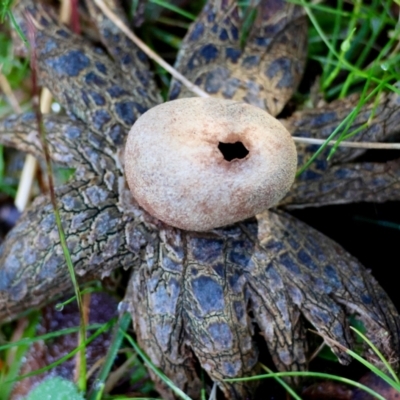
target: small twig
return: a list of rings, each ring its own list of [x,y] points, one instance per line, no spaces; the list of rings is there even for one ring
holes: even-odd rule
[[[102,356],[104,357],[99,358],[90,368],[87,372],[87,380],[89,380],[99,368],[101,368],[105,361],[106,357],[107,356]]]
[[[98,370],[103,366],[106,361],[107,355],[104,355],[104,356],[98,359],[97,360],[90,368],[87,373],[87,380],[89,380],[96,372]],[[130,356],[132,354],[131,349],[119,349],[117,353],[118,355],[122,354],[126,354],[126,357]]]
[[[36,158],[30,154],[26,154],[25,160],[18,187],[16,197],[14,203],[17,208],[20,212],[24,211],[30,201],[33,183],[35,178],[38,167],[38,162]],[[40,98],[40,109],[42,114],[46,114],[50,111],[51,105],[52,95],[48,89],[44,88],[41,93]]]
[[[337,341],[331,338],[325,334],[314,330],[312,329],[308,329],[308,331],[313,333],[321,337],[327,345],[329,343],[332,345],[337,347],[343,352],[347,353],[349,350],[349,349]]]
[[[15,206],[19,212],[23,212],[27,206],[30,201],[33,183],[36,175],[37,167],[37,161],[35,157],[28,153],[25,157],[23,168],[21,172],[16,195],[14,202]]]
[[[59,13],[59,18],[60,22],[64,23],[68,23],[71,19],[72,10],[71,3],[70,1],[61,1]]]
[[[311,355],[307,361],[309,363],[317,357],[322,350],[326,345],[325,341],[323,341],[318,347]]]
[[[25,331],[28,326],[29,322],[28,318],[25,317],[18,320],[17,319],[16,327],[13,332],[10,342],[17,342],[22,339],[23,335]],[[10,366],[14,364],[15,361],[15,357],[19,346],[15,346],[8,351],[8,354],[6,360],[6,365],[10,367]]]
[[[137,354],[133,354],[119,367],[114,371],[110,373],[105,384],[104,390],[103,393],[105,394],[109,394],[113,388],[117,385],[118,381],[127,373],[128,369],[132,367],[133,363],[137,358]]]
[[[13,110],[17,113],[21,113],[23,111],[22,110],[16,97],[13,92],[11,87],[6,77],[3,75],[2,70],[3,64],[0,64],[0,89],[3,91],[7,98]]]
[[[81,321],[81,325],[83,323],[86,327],[89,323],[90,313],[90,307],[91,293],[84,293],[82,296],[82,313],[83,321]],[[85,362],[85,366],[84,367],[86,371],[86,363],[81,357],[81,353],[77,353],[75,357],[74,382],[79,382],[81,373],[83,367],[81,362]],[[83,345],[85,340],[86,340],[86,336],[78,335],[78,346]],[[87,380],[87,375],[86,378]]]
[[[16,207],[20,212],[24,211],[29,201],[31,194],[34,178],[36,174],[37,168],[37,161],[33,156],[28,154],[25,159],[25,162],[22,170],[14,203]],[[6,77],[1,73],[3,64],[0,64],[0,87],[7,97],[8,100],[15,113],[22,113],[22,110],[17,99],[14,94],[10,85]]]
[[[333,146],[337,145],[340,147],[356,148],[365,149],[381,149],[400,150],[400,143],[388,143],[366,142],[357,142],[343,141],[339,142],[331,140],[326,144],[329,146]],[[314,144],[318,144],[320,145],[325,143],[327,139],[307,138],[292,136],[293,140],[297,143]]]
[[[200,97],[210,97],[210,95],[204,91],[199,87],[191,82],[174,68],[170,65],[151,49],[133,33],[115,13],[105,4],[103,0],[93,0],[96,4],[101,10],[123,33],[145,53],[146,55],[157,63],[191,91]]]

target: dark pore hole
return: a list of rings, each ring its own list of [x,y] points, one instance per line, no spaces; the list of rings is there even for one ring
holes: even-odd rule
[[[242,142],[230,143],[225,143],[219,142],[218,147],[218,148],[222,154],[225,160],[230,161],[234,159],[242,159],[246,157],[249,153],[249,152],[243,144]]]

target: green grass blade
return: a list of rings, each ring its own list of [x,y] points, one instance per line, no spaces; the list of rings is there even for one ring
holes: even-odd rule
[[[354,218],[356,221],[360,221],[369,223],[385,227],[393,229],[400,230],[400,224],[389,221],[379,220],[368,218],[366,218],[362,216],[357,216],[358,215],[354,216]]]
[[[151,31],[155,38],[167,44],[177,50],[178,51],[181,46],[182,39],[177,36],[170,33],[169,32],[159,28],[155,27],[153,27]]]
[[[343,132],[346,133],[349,128],[356,117],[359,111],[363,105],[376,95],[376,94],[382,87],[378,86],[367,95],[366,95],[364,99],[361,96],[359,103],[353,109],[343,120],[319,148],[310,158],[298,171],[296,175],[297,177],[303,173],[322,152],[327,146],[330,141],[335,138],[336,135],[340,132],[342,128],[344,128]]]
[[[293,397],[293,399],[298,400],[302,400],[300,396],[298,396],[296,392],[282,379],[279,377],[275,377],[275,380],[285,389],[287,393]],[[272,371],[264,365],[262,364],[260,364],[262,369],[263,369],[268,373],[273,374],[273,371]]]
[[[83,309],[83,304],[73,265],[71,256],[68,248],[62,223],[59,212],[55,190],[53,169],[49,150],[47,145],[45,128],[43,122],[42,113],[38,104],[34,103],[33,107],[35,112],[37,126],[42,147],[47,171],[47,175],[50,198],[56,222],[57,229],[64,257],[74,289],[77,300],[80,317],[79,344],[85,343],[86,339],[86,330]],[[34,45],[36,32],[31,18],[26,18],[28,36],[31,49],[30,59],[31,71],[32,91],[34,95],[39,96],[39,92],[37,72],[37,56]],[[79,370],[78,387],[82,392],[86,392],[86,354],[84,346],[81,350],[79,358]]]
[[[25,355],[29,348],[30,341],[28,340],[35,335],[36,330],[39,319],[39,313],[35,312],[30,318],[28,325],[24,331],[23,336],[27,339],[25,344],[19,344],[15,350],[14,359],[13,364],[9,366],[6,376],[3,376],[3,379],[0,379],[0,385],[1,389],[0,394],[0,400],[5,400],[9,399],[10,394],[16,379],[18,376],[23,360],[24,355]],[[8,349],[11,350],[16,346],[9,346]],[[7,355],[5,358],[7,359]]]
[[[355,359],[365,366],[372,372],[398,391],[400,394],[400,384],[394,380],[392,379],[386,374],[378,368],[373,365],[363,358],[356,353],[349,349],[345,351]]]
[[[176,13],[193,21],[196,19],[196,16],[174,5],[167,1],[161,0],[150,0],[150,2],[156,4],[172,11]]]
[[[0,352],[5,350],[13,347],[20,346],[29,345],[38,341],[43,340],[43,341],[65,335],[78,332],[80,328],[81,327],[74,327],[68,328],[38,336],[26,338],[21,340],[10,343],[5,344],[0,346]],[[87,331],[98,329],[104,325],[102,324],[93,324],[87,326]]]
[[[383,396],[366,386],[350,379],[345,378],[330,374],[314,372],[308,371],[310,372],[280,372],[254,376],[246,378],[228,379],[223,380],[226,382],[235,382],[257,380],[270,378],[283,377],[307,377],[327,379],[337,381],[355,387],[364,391],[379,400],[386,400]]]
[[[311,10],[308,4],[304,0],[299,1],[303,6],[308,16],[316,30],[320,36],[322,40],[328,49],[336,58],[342,62],[342,68],[349,71],[354,73],[359,76],[367,79],[370,75],[356,67],[340,55],[330,42],[330,41],[322,29],[320,25],[315,16]],[[378,77],[372,77],[371,80],[377,83],[381,83],[381,79]],[[385,83],[384,87],[389,89],[394,86]]]
[[[351,328],[362,340],[368,344],[368,345],[374,352],[379,358],[393,377],[394,381],[400,384],[400,381],[390,364],[387,360],[374,344],[361,332],[359,330],[352,326],[350,326],[350,330]]]
[[[88,400],[95,400],[101,398],[102,392],[102,388],[104,389],[106,379],[112,367],[115,358],[121,346],[122,341],[125,333],[130,323],[131,319],[129,314],[125,313],[120,318],[116,326],[115,326],[113,338],[110,346],[107,353],[105,361],[97,377],[95,386],[91,393],[90,392],[88,396]]]
[[[31,372],[27,374],[17,377],[11,381],[7,381],[6,383],[20,381],[26,378],[33,376],[38,375],[44,372],[46,372],[57,366],[61,364],[72,357],[83,349],[102,333],[108,330],[114,324],[115,320],[113,319],[108,322],[104,324],[92,335],[86,340],[69,353],[66,355],[60,358],[53,363],[47,366]]]
[[[129,335],[125,333],[126,338],[137,353],[142,359],[147,366],[179,397],[184,400],[193,400],[188,396],[180,389],[164,374],[151,362],[147,356],[139,347],[136,343]]]
[[[340,33],[341,23],[343,17],[343,13],[336,13],[335,16],[334,30],[332,36],[332,47],[335,48]],[[327,63],[325,64],[321,64],[326,66],[323,71],[322,82],[325,82],[328,78],[328,76],[332,73],[332,69],[330,67],[332,59],[334,55],[330,50],[328,53],[327,59]],[[343,9],[343,0],[339,0],[337,6],[337,10],[338,8],[341,12]]]

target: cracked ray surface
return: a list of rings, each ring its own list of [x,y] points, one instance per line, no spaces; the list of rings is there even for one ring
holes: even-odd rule
[[[310,323],[321,333],[350,348],[355,340],[347,324],[350,315],[364,323],[368,336],[396,368],[400,333],[399,317],[391,301],[369,272],[336,243],[282,211],[266,211],[255,218],[226,228],[204,233],[186,232],[166,226],[139,208],[126,187],[121,156],[126,133],[137,116],[162,101],[144,55],[132,44],[99,12],[92,1],[88,0],[88,8],[98,28],[100,39],[108,53],[59,25],[50,11],[31,1],[23,0],[16,11],[20,20],[26,9],[35,21],[40,80],[61,102],[68,115],[45,116],[44,120],[51,157],[55,162],[76,168],[75,178],[56,190],[67,242],[80,281],[103,276],[120,267],[133,269],[124,302],[131,313],[138,341],[154,363],[181,388],[194,398],[200,397],[199,363],[230,400],[252,397],[256,383],[226,383],[222,379],[257,374],[258,351],[254,338],[256,325],[265,341],[278,370],[304,370],[310,350],[305,331]],[[178,57],[177,68],[211,94],[246,101],[277,114],[296,89],[303,69],[305,51],[294,52],[294,35],[304,46],[306,25],[301,8],[278,0],[264,0],[259,3],[259,15],[245,47],[241,48],[239,34],[241,22],[235,4],[229,0],[210,1],[189,30]],[[41,195],[25,213],[0,248],[0,321],[9,320],[33,305],[39,306],[69,290],[71,286],[60,246],[49,198]],[[295,185],[282,204],[286,207],[326,204],[363,198],[372,201],[399,199],[399,162],[359,164],[353,159],[362,153],[358,150],[340,150],[330,165],[321,157]],[[355,100],[351,97],[316,109],[297,112],[285,122],[293,134],[311,137],[327,137],[352,108]],[[32,113],[0,120],[0,142],[42,157]],[[398,130],[400,102],[398,94],[384,94],[379,102],[379,112],[355,140],[387,140]],[[357,127],[369,118],[373,106],[367,103],[353,125]],[[171,82],[171,98],[190,95],[176,82]],[[158,391],[167,399],[174,398],[170,390],[154,376]],[[300,146],[299,161],[307,159],[313,150],[313,146]],[[332,347],[342,363],[350,360],[339,348]],[[117,2],[109,1],[112,10],[122,14]],[[378,361],[364,348],[364,355],[378,365]]]
[[[263,0],[259,2],[257,16],[251,29],[244,48],[241,44],[241,20],[239,14],[239,8],[234,0],[224,0],[220,2],[212,1],[208,2],[196,21],[191,27],[183,42],[176,63],[176,68],[194,83],[212,95],[228,99],[238,99],[268,110],[270,114],[277,115],[292,95],[299,82],[306,58],[307,32],[303,9],[293,4],[278,0]],[[171,84],[170,98],[186,97],[194,95],[174,79]],[[296,42],[292,40],[296,36]]]

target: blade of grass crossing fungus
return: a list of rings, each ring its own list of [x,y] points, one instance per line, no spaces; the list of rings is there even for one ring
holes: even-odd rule
[[[80,365],[80,371],[78,381],[78,387],[83,393],[86,389],[86,353],[84,344],[86,341],[86,330],[82,299],[76,277],[70,253],[66,241],[59,212],[58,211],[57,201],[55,193],[53,177],[53,170],[47,145],[45,135],[46,135],[38,103],[34,103],[34,107],[38,128],[39,135],[43,149],[46,164],[50,197],[54,212],[61,245],[74,289],[77,300],[81,323],[79,333]],[[37,65],[35,47],[35,26],[31,18],[27,13],[27,27],[28,35],[31,51],[31,61],[32,87],[33,93],[37,96],[39,92],[37,80]]]
[[[275,380],[285,389],[287,393],[293,397],[293,399],[298,400],[302,400],[301,397],[297,395],[297,394],[284,380],[279,377],[275,377]],[[273,374],[273,371],[272,371],[264,365],[262,364],[260,364],[262,369],[266,371],[268,373]]]
[[[95,386],[88,396],[88,400],[95,400],[100,397],[101,399],[102,391],[104,388],[107,377],[112,367],[115,358],[121,345],[125,333],[129,326],[131,319],[129,314],[125,313],[119,318],[118,322],[115,327],[113,336],[112,341],[105,359],[105,361],[97,377]]]
[[[390,374],[392,375],[394,381],[398,384],[400,384],[400,381],[390,364],[382,354],[372,342],[361,332],[357,329],[353,327],[350,327],[362,340],[368,344],[368,345],[379,358],[385,366]],[[400,385],[398,387],[400,390]]]
[[[155,366],[151,362],[147,356],[140,348],[137,344],[132,338],[131,336],[125,333],[124,335],[125,337],[141,358],[148,367],[179,397],[184,400],[193,400],[188,396],[180,389],[165,375]]]

